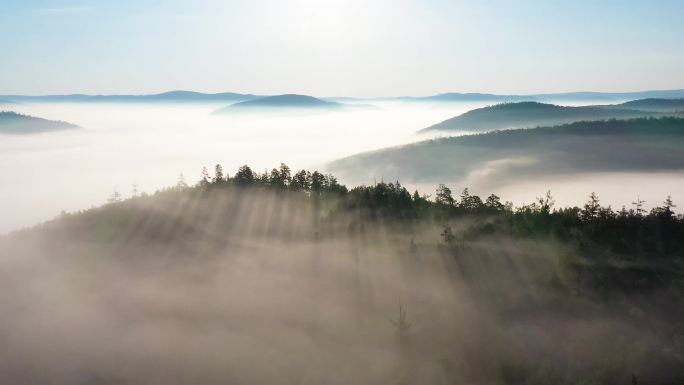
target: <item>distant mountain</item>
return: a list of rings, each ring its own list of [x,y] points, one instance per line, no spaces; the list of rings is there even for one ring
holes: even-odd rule
[[[342,104],[335,102],[325,101],[311,96],[291,94],[263,97],[230,105],[214,112],[218,114],[257,110],[261,109],[266,110],[291,110],[295,109],[300,110],[338,110],[342,108]]]
[[[424,97],[402,97],[401,100],[407,101],[430,102],[505,102],[528,101],[536,100],[533,96],[511,95],[501,95],[482,93],[444,93],[436,95]]]
[[[348,183],[365,182],[375,177],[390,180],[399,179],[406,182],[429,183],[463,180],[474,176],[493,184],[511,182],[518,178],[563,175],[585,172],[630,171],[650,171],[684,170],[684,119],[671,117],[622,120],[579,122],[560,126],[499,131],[473,135],[437,139],[360,154],[332,162],[328,166],[328,171],[332,172]]]
[[[568,123],[585,120],[626,119],[630,118],[659,115],[658,113],[618,108],[606,108],[599,106],[590,106],[572,107],[534,102],[520,102],[518,103],[505,103],[472,110],[429,127],[420,131],[445,130],[482,131],[501,129],[533,127]]]
[[[189,91],[172,91],[158,94],[136,95],[88,95],[82,94],[60,95],[31,96],[13,95],[6,95],[0,96],[0,99],[6,99],[11,101],[24,102],[70,102],[74,103],[97,102],[125,103],[128,102],[158,102],[177,103],[200,102],[236,102],[249,100],[260,97],[256,95],[233,93],[228,92],[224,93],[204,93]]]
[[[653,98],[646,99],[641,99],[610,106],[603,106],[606,107],[612,107],[634,109],[638,110],[653,111],[665,112],[684,111],[684,98],[675,99]]]
[[[411,102],[437,102],[441,103],[464,102],[515,102],[528,101],[551,102],[575,102],[618,101],[649,98],[684,98],[684,90],[656,90],[654,91],[648,91],[617,93],[601,92],[579,92],[557,93],[549,93],[522,95],[504,95],[484,93],[446,93],[423,97],[407,96],[395,98],[384,98]]]
[[[16,113],[9,111],[0,111],[0,134],[29,134],[76,128],[79,126],[62,121],[55,121]]]
[[[538,94],[530,95],[538,100],[547,101],[551,100],[556,101],[571,101],[594,100],[602,100],[611,101],[630,100],[650,98],[684,98],[684,89],[679,89],[677,90],[653,90],[633,92],[578,92],[560,93]]]

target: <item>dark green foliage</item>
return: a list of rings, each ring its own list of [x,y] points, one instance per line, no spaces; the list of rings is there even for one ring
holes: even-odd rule
[[[234,181],[236,185],[241,186],[247,186],[253,184],[255,180],[255,176],[253,172],[249,166],[245,165],[239,168],[235,176]]]
[[[601,206],[599,198],[595,193],[591,193],[583,207],[554,208],[554,201],[550,191],[533,203],[514,208],[509,203],[503,204],[498,196],[492,194],[484,201],[465,188],[457,201],[453,197],[450,188],[443,184],[438,185],[434,202],[416,192],[412,194],[398,182],[381,182],[371,186],[358,186],[349,190],[332,175],[300,170],[290,177],[290,168],[282,163],[279,167],[262,174],[254,173],[249,166],[241,166],[234,177],[221,177],[221,184],[215,183],[224,171],[217,165],[217,175],[211,180],[205,167],[202,171],[199,188],[221,186],[253,187],[302,192],[313,198],[330,200],[328,207],[335,205],[344,210],[356,210],[371,218],[389,218],[411,220],[428,220],[440,223],[461,218],[470,218],[473,224],[465,231],[468,238],[473,239],[494,234],[538,239],[545,238],[566,241],[570,240],[583,247],[594,245],[612,253],[625,254],[631,257],[684,257],[684,219],[672,210],[677,207],[670,196],[661,205],[647,213],[642,207],[644,201],[637,199],[634,210],[615,211],[610,207]]]

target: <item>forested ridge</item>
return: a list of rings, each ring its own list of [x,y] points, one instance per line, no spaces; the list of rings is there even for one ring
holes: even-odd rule
[[[0,254],[26,261],[27,279],[10,279],[11,292],[47,296],[35,287],[72,287],[81,302],[69,297],[64,313],[79,305],[91,313],[94,306],[107,315],[106,329],[110,323],[154,325],[151,341],[169,341],[163,325],[174,324],[183,342],[172,350],[187,359],[169,366],[167,381],[174,384],[173,373],[195,373],[195,362],[181,348],[199,332],[221,342],[212,356],[219,357],[243,335],[255,342],[243,346],[241,352],[262,359],[264,354],[275,354],[276,363],[294,368],[286,375],[295,382],[308,372],[317,383],[338,370],[339,359],[350,361],[355,370],[339,374],[350,383],[434,383],[436,376],[450,382],[506,384],[626,384],[676,384],[684,380],[684,221],[671,197],[649,211],[637,196],[632,207],[614,208],[602,204],[593,192],[580,207],[556,207],[549,191],[530,204],[517,206],[493,194],[482,198],[464,188],[459,194],[440,184],[432,195],[410,192],[397,181],[347,188],[332,175],[302,170],[295,172],[284,164],[259,173],[244,165],[231,176],[219,165],[201,171],[198,183],[188,183],[182,175],[176,185],[150,194],[134,192],[126,199],[116,191],[103,206],[60,216],[51,221],[0,238]],[[280,383],[266,372],[221,359],[199,376],[214,384],[229,379]],[[111,360],[92,362],[82,378],[124,378],[123,383],[158,374],[148,366],[136,367],[122,376]],[[38,304],[19,314],[43,320],[55,308],[42,306]],[[299,352],[311,366],[284,352],[312,341],[317,348]],[[79,333],[77,325],[57,320],[53,327],[65,335]],[[139,353],[137,348],[125,356],[107,349],[104,354],[126,362]],[[158,287],[166,301],[149,303],[150,288]],[[282,346],[260,345],[261,338],[285,338]],[[12,379],[24,370],[10,363],[4,376]],[[90,282],[98,287],[96,306],[90,299]],[[8,335],[23,335],[27,331],[9,325]],[[363,356],[386,360],[369,366]],[[152,347],[155,356],[167,363],[165,354]],[[54,277],[45,283],[41,265]],[[55,377],[48,372],[33,374],[31,378]],[[359,358],[348,357],[346,349],[354,349]],[[343,337],[345,349],[331,340]]]
[[[253,191],[263,191],[286,195],[312,204],[323,217],[331,219],[343,213],[353,213],[363,220],[382,221],[385,225],[410,227],[414,223],[424,221],[442,225],[441,241],[446,245],[493,236],[535,239],[553,239],[565,242],[569,241],[581,248],[595,247],[607,252],[634,258],[684,258],[684,216],[676,212],[677,206],[671,196],[664,197],[662,203],[649,210],[644,209],[645,202],[637,196],[631,206],[615,208],[610,205],[602,205],[598,196],[592,192],[583,206],[556,207],[551,191],[541,194],[533,203],[517,206],[494,194],[484,197],[469,193],[467,186],[458,194],[442,183],[438,186],[434,194],[420,194],[417,190],[412,193],[398,182],[378,182],[373,185],[349,188],[339,183],[335,175],[301,170],[293,172],[285,163],[269,171],[255,172],[245,164],[231,177],[218,163],[210,173],[206,167],[201,170],[199,182],[189,186],[182,174],[175,186],[158,191],[152,196],[134,194],[129,200],[123,200],[121,192],[115,191],[104,208],[113,210],[131,203],[138,199],[153,199],[157,196],[170,196],[182,194],[200,197],[204,194],[219,194],[223,191],[246,193]],[[465,222],[469,225],[456,233],[450,229],[449,222]],[[77,213],[62,216],[78,218]]]

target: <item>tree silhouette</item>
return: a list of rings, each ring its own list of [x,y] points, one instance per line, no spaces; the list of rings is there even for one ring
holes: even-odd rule
[[[186,182],[183,174],[181,173],[179,176],[179,177],[176,184],[176,189],[178,190],[182,190],[188,188],[188,184]]]
[[[199,182],[199,184],[201,187],[205,187],[209,185],[210,181],[209,173],[206,167],[203,167],[201,173],[201,178]]]
[[[636,216],[640,217],[647,211],[643,208],[643,204],[647,201],[643,200],[641,200],[639,196],[637,196],[637,200],[631,204],[635,206],[635,210]]]
[[[255,176],[254,173],[249,166],[243,164],[238,170],[236,174],[234,179],[235,183],[239,186],[247,186],[253,184],[255,180]]]
[[[216,185],[219,185],[225,182],[223,173],[223,169],[221,165],[216,163],[215,168],[215,175],[213,179],[212,178],[212,183]]]
[[[505,206],[501,203],[500,197],[494,194],[491,194],[486,200],[484,204],[484,206],[488,209],[492,211],[501,211],[503,210]]]
[[[390,320],[390,323],[396,328],[396,332],[399,334],[400,338],[403,337],[408,330],[412,325],[410,322],[408,322],[406,313],[403,308],[403,306],[399,303],[399,312],[398,316],[396,320]]]
[[[589,197],[589,200],[585,204],[580,214],[582,220],[586,221],[590,221],[599,217],[601,207],[599,203],[599,199],[595,192],[592,192]]]
[[[436,191],[435,203],[446,206],[453,206],[456,202],[452,195],[451,189],[447,187],[447,186],[443,184],[439,184],[439,185]]]

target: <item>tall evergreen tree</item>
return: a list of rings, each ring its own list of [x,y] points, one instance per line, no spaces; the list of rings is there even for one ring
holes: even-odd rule
[[[221,165],[216,163],[215,168],[215,175],[212,181],[213,184],[218,185],[222,184],[225,180],[224,181],[223,169]]]
[[[254,173],[249,166],[243,164],[238,170],[235,176],[234,180],[236,185],[242,186],[246,186],[250,185],[254,183],[255,177]]]

